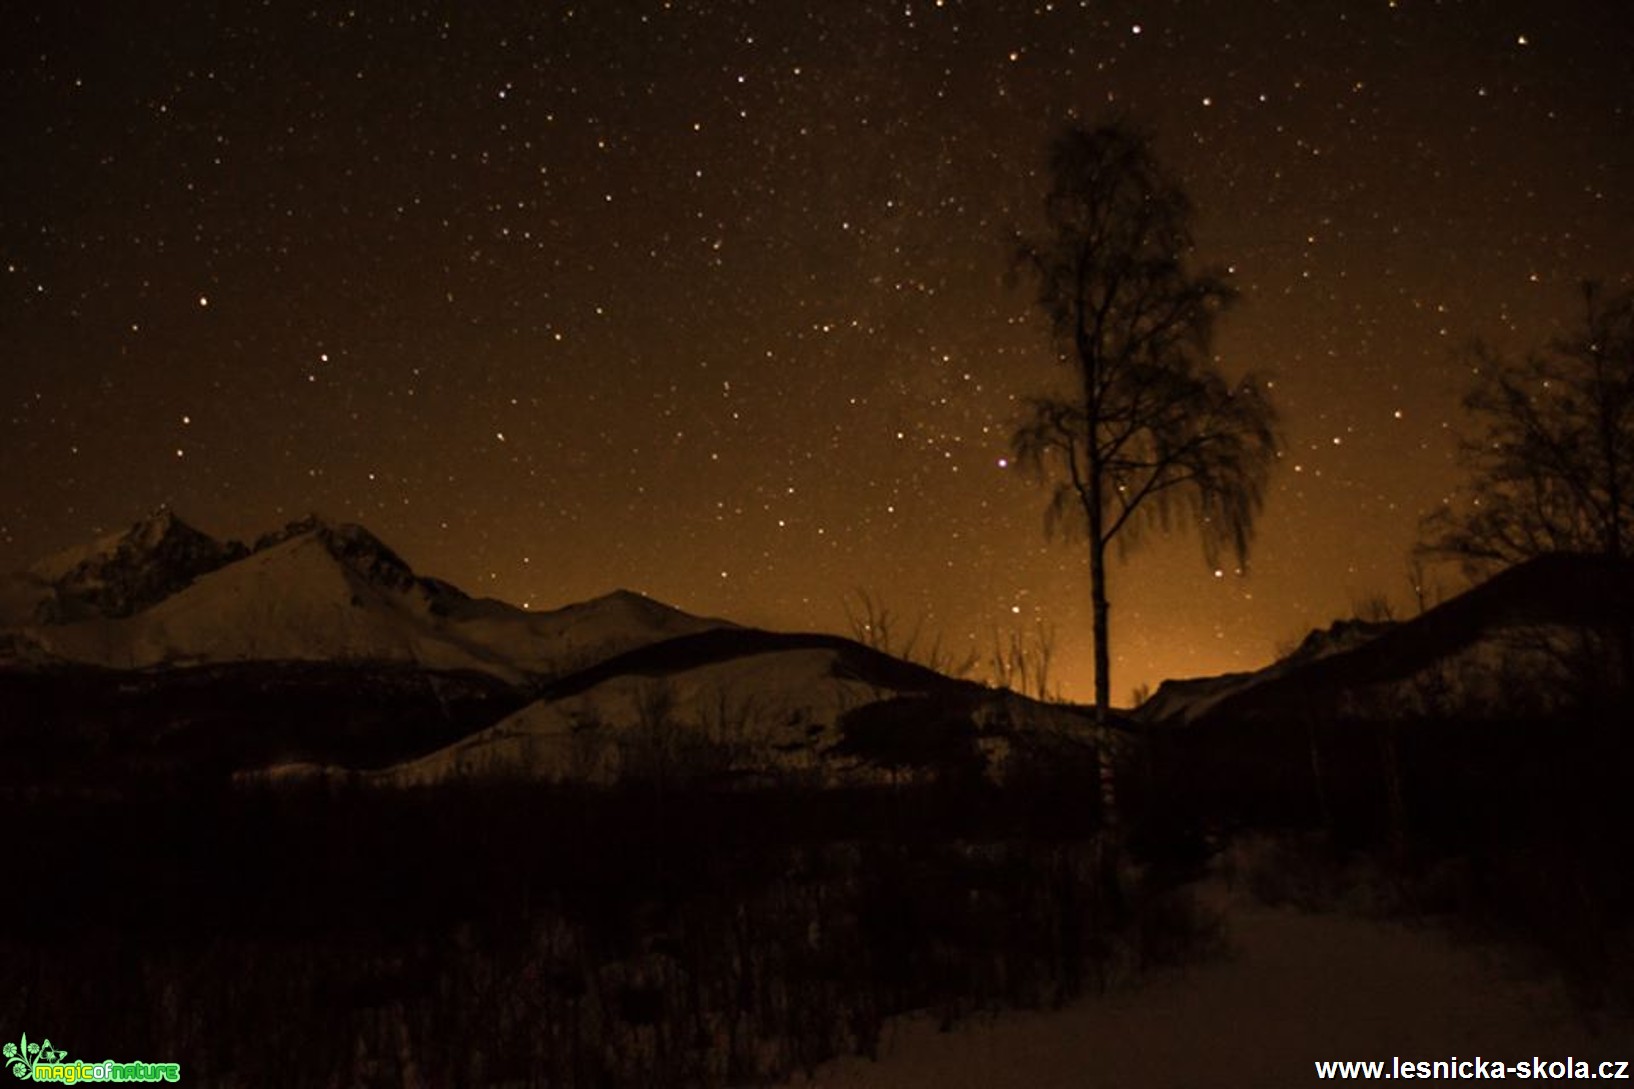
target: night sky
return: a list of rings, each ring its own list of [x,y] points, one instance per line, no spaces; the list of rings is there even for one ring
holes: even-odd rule
[[[1405,559],[1418,522],[1459,480],[1451,455],[1472,336],[1513,351],[1555,336],[1576,314],[1580,278],[1627,289],[1634,274],[1634,39],[1621,3],[1254,2],[757,3],[7,4],[0,16],[0,467],[0,569],[123,527],[163,503],[215,535],[249,537],[312,510],[370,526],[423,573],[538,609],[628,586],[692,611],[778,628],[844,630],[843,598],[863,586],[958,650],[1013,626],[1054,623],[1066,692],[1090,692],[1086,550],[1042,536],[1043,489],[1002,463],[1017,400],[1063,378],[1026,284],[1005,281],[1011,229],[1038,226],[1045,145],[1061,119],[1128,120],[1145,127],[1198,206],[1199,259],[1231,265],[1244,296],[1216,344],[1224,369],[1271,371],[1289,437],[1247,574],[1206,568],[1194,538],[1154,542],[1111,572],[1115,700],[1140,682],[1261,665],[1277,645],[1381,590],[1406,605]]]

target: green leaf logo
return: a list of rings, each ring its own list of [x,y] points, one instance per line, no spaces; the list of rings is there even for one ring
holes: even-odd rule
[[[33,1080],[30,1062],[31,1047],[25,1032],[18,1043],[6,1043],[0,1051],[10,1072],[19,1080]]]

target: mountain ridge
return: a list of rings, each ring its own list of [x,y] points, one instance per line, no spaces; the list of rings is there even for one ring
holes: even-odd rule
[[[1154,727],[1291,714],[1356,713],[1368,700],[1410,707],[1418,689],[1437,688],[1441,698],[1465,701],[1472,712],[1478,702],[1490,703],[1495,693],[1478,691],[1517,669],[1542,678],[1561,666],[1559,640],[1573,633],[1627,631],[1634,614],[1634,562],[1590,555],[1561,553],[1542,556],[1499,572],[1483,582],[1408,620],[1343,629],[1344,622],[1311,634],[1294,653],[1258,671],[1167,682],[1134,713],[1137,720]]]
[[[0,624],[0,659],[16,669],[71,662],[125,669],[152,669],[230,661],[313,661],[326,659],[418,663],[430,669],[483,671],[515,685],[572,672],[594,660],[670,636],[726,625],[726,621],[697,617],[632,591],[620,590],[554,610],[530,611],[495,599],[473,597],[447,581],[418,575],[402,556],[364,526],[308,515],[259,536],[251,547],[216,541],[163,507],[126,531],[43,560],[6,583],[13,605]],[[41,607],[41,602],[83,601],[80,607]]]

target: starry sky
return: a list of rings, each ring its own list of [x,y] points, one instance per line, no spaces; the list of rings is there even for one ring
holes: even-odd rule
[[[1006,278],[1012,230],[1038,226],[1047,139],[1063,119],[1137,123],[1196,202],[1199,261],[1228,264],[1243,295],[1215,344],[1223,369],[1269,371],[1288,435],[1247,572],[1206,568],[1194,539],[1152,540],[1112,571],[1114,700],[1144,682],[1263,665],[1276,647],[1378,591],[1408,605],[1405,559],[1418,523],[1460,480],[1452,457],[1473,336],[1514,352],[1559,334],[1576,314],[1578,280],[1634,283],[1634,34],[1620,3],[1245,0],[551,3],[9,3],[0,14],[0,569],[130,524],[161,503],[217,536],[249,537],[312,510],[368,525],[415,566],[474,592],[545,609],[627,586],[695,612],[784,629],[847,630],[843,602],[863,587],[955,652],[1043,623],[1057,630],[1055,675],[1066,694],[1086,698],[1092,687],[1085,548],[1042,535],[1043,488],[1003,463],[1018,400],[1063,378],[1029,288]]]

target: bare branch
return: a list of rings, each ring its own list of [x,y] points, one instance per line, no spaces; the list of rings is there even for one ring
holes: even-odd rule
[[[1455,501],[1426,517],[1421,525],[1420,555],[1459,561],[1471,577],[1550,551],[1581,551],[1616,557],[1630,554],[1629,496],[1634,493],[1634,294],[1605,299],[1597,285],[1585,284],[1583,324],[1576,332],[1518,360],[1507,359],[1478,343],[1468,349],[1476,380],[1463,402],[1481,430],[1461,441],[1458,456],[1471,478]]]

